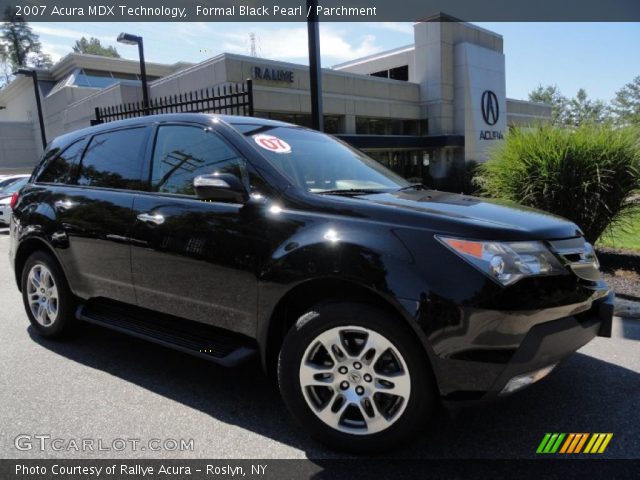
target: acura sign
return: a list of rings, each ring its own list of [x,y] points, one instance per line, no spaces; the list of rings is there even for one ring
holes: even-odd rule
[[[498,98],[496,94],[491,90],[486,90],[482,93],[481,100],[481,109],[482,117],[485,123],[490,126],[495,126],[500,117],[500,112]],[[498,130],[480,130],[480,140],[501,140],[504,138],[502,132]]]
[[[482,115],[484,120],[487,125],[492,126],[496,124],[499,118],[499,108],[498,99],[496,95],[493,91],[489,90],[485,90],[482,95],[481,99],[481,103]]]

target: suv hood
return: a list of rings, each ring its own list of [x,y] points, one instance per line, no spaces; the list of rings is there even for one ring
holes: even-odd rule
[[[545,212],[500,201],[432,190],[412,190],[405,191],[355,196],[351,198],[372,206],[385,207],[387,215],[391,215],[390,221],[410,222],[413,226],[438,230],[439,233],[451,233],[470,238],[503,239],[505,240],[558,239],[582,236],[580,229],[571,221]]]

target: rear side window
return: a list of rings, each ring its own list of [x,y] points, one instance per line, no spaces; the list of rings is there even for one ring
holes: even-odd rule
[[[59,184],[68,183],[71,172],[72,166],[77,163],[86,145],[86,139],[84,139],[72,144],[59,155],[47,164],[42,172],[38,177],[37,182],[42,183],[50,183]]]
[[[141,179],[142,169],[148,132],[147,127],[122,130],[96,135],[92,138],[86,150],[82,160],[77,182],[80,185],[110,188],[138,190],[144,188],[144,184]]]

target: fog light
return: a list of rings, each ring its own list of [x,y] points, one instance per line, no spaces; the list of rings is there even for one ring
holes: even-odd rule
[[[500,393],[500,395],[506,395],[519,390],[540,380],[546,376],[555,368],[556,364],[554,364],[526,374],[516,376],[509,380],[509,381]]]

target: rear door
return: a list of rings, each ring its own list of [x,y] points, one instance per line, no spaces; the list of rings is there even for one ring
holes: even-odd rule
[[[53,195],[51,202],[56,214],[59,231],[54,233],[57,243],[66,247],[60,249],[70,280],[76,293],[83,297],[106,297],[135,305],[135,294],[132,283],[129,239],[134,219],[132,208],[135,192],[146,187],[142,177],[150,128],[145,126],[117,130],[94,135],[86,142],[81,159],[72,173],[70,184],[64,186],[50,187]]]
[[[136,196],[134,210],[137,219],[132,236],[132,263],[133,277],[139,306],[247,334],[254,334],[257,297],[257,260],[266,253],[266,236],[263,209],[258,205],[202,201],[196,198],[192,183],[194,177],[201,174],[232,173],[252,188],[254,195],[265,186],[242,156],[221,136],[209,127],[192,124],[162,124],[157,127],[150,171],[150,183],[152,192]]]

